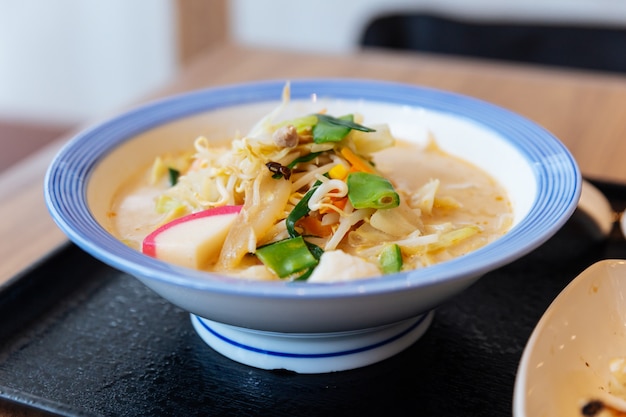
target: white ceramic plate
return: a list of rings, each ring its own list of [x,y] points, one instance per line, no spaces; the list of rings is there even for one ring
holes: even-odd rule
[[[605,260],[596,263],[580,274],[562,291],[545,312],[530,337],[520,363],[514,389],[514,417],[539,417],[583,416],[581,409],[592,400],[603,398],[612,388],[609,364],[612,359],[626,356],[626,260]]]

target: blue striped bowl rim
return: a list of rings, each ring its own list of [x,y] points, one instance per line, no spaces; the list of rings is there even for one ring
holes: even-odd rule
[[[527,159],[534,172],[537,189],[536,199],[527,216],[507,234],[491,244],[462,257],[424,268],[393,275],[380,279],[317,285],[308,283],[243,281],[198,271],[193,271],[158,261],[129,248],[102,228],[91,214],[86,201],[86,189],[91,174],[100,161],[117,146],[136,135],[157,126],[194,114],[226,107],[278,100],[286,80],[273,80],[209,88],[171,97],[144,105],[80,133],[65,145],[52,162],[47,172],[44,187],[45,200],[52,218],[74,243],[96,258],[120,270],[143,279],[156,280],[205,291],[265,297],[340,297],[387,292],[432,285],[483,274],[520,258],[545,242],[564,225],[576,208],[583,180],[576,162],[565,146],[543,127],[511,111],[477,99],[450,92],[393,82],[352,79],[291,79],[291,95],[293,99],[307,99],[312,94],[350,100],[362,100],[422,108],[469,120],[495,132]]]

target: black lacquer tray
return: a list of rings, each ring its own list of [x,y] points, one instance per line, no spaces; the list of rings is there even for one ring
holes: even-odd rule
[[[418,342],[394,358],[361,369],[329,374],[309,375],[259,370],[231,361],[212,350],[195,334],[188,314],[165,301],[134,278],[102,264],[71,244],[14,279],[0,291],[0,398],[24,404],[61,415],[78,416],[183,416],[210,415],[265,416],[394,416],[511,416],[514,379],[524,346],[541,315],[566,284],[591,264],[602,259],[626,258],[626,244],[616,227],[608,241],[593,240],[581,213],[577,212],[561,231],[540,248],[516,262],[488,274],[463,293],[438,308],[432,326]],[[620,212],[626,207],[626,186],[594,182]]]

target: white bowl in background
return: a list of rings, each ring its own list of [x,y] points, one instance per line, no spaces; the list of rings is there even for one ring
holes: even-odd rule
[[[581,409],[594,400],[606,401],[606,394],[617,387],[611,387],[612,378],[609,364],[613,359],[626,358],[626,260],[602,260],[590,266],[567,285],[547,309],[532,333],[523,352],[516,379],[514,393],[514,417],[535,417],[584,416]],[[626,387],[621,387],[622,391],[626,392]]]

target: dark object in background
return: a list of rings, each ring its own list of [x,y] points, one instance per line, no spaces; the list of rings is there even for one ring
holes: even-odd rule
[[[408,50],[496,59],[586,69],[619,72],[626,72],[626,28],[614,28],[559,24],[547,25],[510,22],[490,23],[465,20],[459,20],[424,14],[398,14],[378,17],[368,24],[361,39],[361,46]]]

